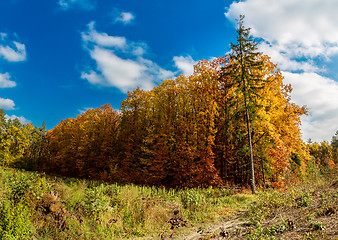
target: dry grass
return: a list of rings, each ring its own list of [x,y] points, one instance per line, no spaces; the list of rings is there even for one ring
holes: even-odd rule
[[[185,238],[189,239],[279,239],[338,239],[338,185],[337,174],[332,174],[327,177],[312,180],[305,183],[299,183],[286,190],[271,189],[262,191],[258,193],[255,200],[247,213],[240,218],[236,217],[208,229],[215,229],[213,230],[194,238]]]

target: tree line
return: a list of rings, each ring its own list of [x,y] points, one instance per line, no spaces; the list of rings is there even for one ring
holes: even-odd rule
[[[326,150],[325,144],[306,144],[301,140],[300,125],[300,116],[307,114],[306,107],[294,104],[291,100],[291,86],[283,83],[283,76],[275,64],[271,62],[269,57],[257,52],[257,45],[252,38],[248,29],[243,27],[243,17],[241,17],[237,31],[237,43],[231,45],[231,51],[228,55],[209,60],[203,60],[195,65],[193,74],[189,76],[181,75],[173,79],[168,79],[147,92],[138,88],[128,93],[127,98],[122,102],[120,111],[115,110],[108,104],[96,109],[91,109],[74,118],[64,120],[47,132],[44,126],[35,128],[31,123],[23,125],[17,120],[5,120],[4,110],[0,112],[0,144],[2,164],[8,166],[14,166],[67,176],[102,180],[112,182],[132,183],[170,187],[204,187],[231,184],[249,185],[254,193],[256,183],[263,185],[303,177],[311,164],[320,167],[334,167],[337,162],[337,140],[328,145],[331,150]]]

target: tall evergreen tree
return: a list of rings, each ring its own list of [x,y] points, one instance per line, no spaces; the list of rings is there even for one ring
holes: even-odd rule
[[[252,130],[251,128],[252,122],[256,116],[255,112],[258,106],[255,100],[260,97],[257,90],[263,88],[265,81],[261,72],[264,63],[258,59],[259,52],[257,52],[257,44],[250,34],[250,28],[244,28],[244,15],[240,15],[240,19],[238,20],[237,39],[236,44],[231,44],[230,63],[225,70],[227,75],[229,75],[237,86],[237,94],[243,96],[244,108],[243,114],[245,115],[246,123],[248,147],[250,154],[249,166],[250,178],[250,182],[252,193],[255,193],[255,180],[252,137]]]
[[[332,138],[331,144],[334,148],[338,148],[338,129],[335,134]]]

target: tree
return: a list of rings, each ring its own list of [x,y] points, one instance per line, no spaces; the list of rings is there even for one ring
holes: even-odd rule
[[[248,146],[250,153],[249,167],[250,175],[250,184],[253,195],[255,192],[255,182],[254,163],[253,154],[252,135],[251,122],[253,120],[257,106],[255,99],[259,96],[257,90],[264,87],[265,80],[263,78],[261,73],[263,62],[259,60],[258,56],[260,54],[257,50],[257,43],[255,42],[250,34],[250,28],[245,28],[243,24],[244,20],[244,16],[240,14],[240,18],[238,22],[237,37],[237,44],[231,44],[231,49],[230,58],[231,64],[226,68],[227,74],[231,76],[238,87],[237,94],[241,94],[243,98],[246,122]]]
[[[333,137],[332,136],[331,144],[334,148],[338,148],[338,129]]]
[[[83,177],[91,179],[109,180],[109,175],[111,166],[114,162],[115,156],[118,147],[117,138],[119,123],[119,115],[108,103],[100,108],[88,110],[77,117],[64,120],[53,129],[47,132],[44,145],[43,158],[40,164],[40,170],[56,173],[68,176],[72,176]]]
[[[8,126],[8,127],[2,135],[1,137],[0,146],[1,153],[3,161],[3,165],[13,166],[17,165],[23,156],[29,144],[31,135],[30,132],[33,127],[31,123],[20,127],[19,127],[12,124]],[[17,121],[12,121],[15,122]]]

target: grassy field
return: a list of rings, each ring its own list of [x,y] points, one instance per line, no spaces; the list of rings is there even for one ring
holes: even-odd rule
[[[236,214],[247,207],[254,197],[248,193],[237,192],[229,188],[213,189],[202,189],[178,190],[130,185],[121,185],[75,179],[53,177],[41,174],[11,169],[1,169],[0,174],[0,239],[128,239],[165,239],[178,238],[182,234],[194,231],[198,228],[225,220]]]
[[[284,188],[259,190],[255,196],[251,195],[247,189],[219,188],[177,190],[133,185],[122,185],[75,179],[56,177],[13,169],[1,169],[0,174],[0,239],[131,239],[276,239],[338,239],[338,222],[337,218],[338,194],[338,182],[336,174],[331,174],[324,177],[319,176]]]

